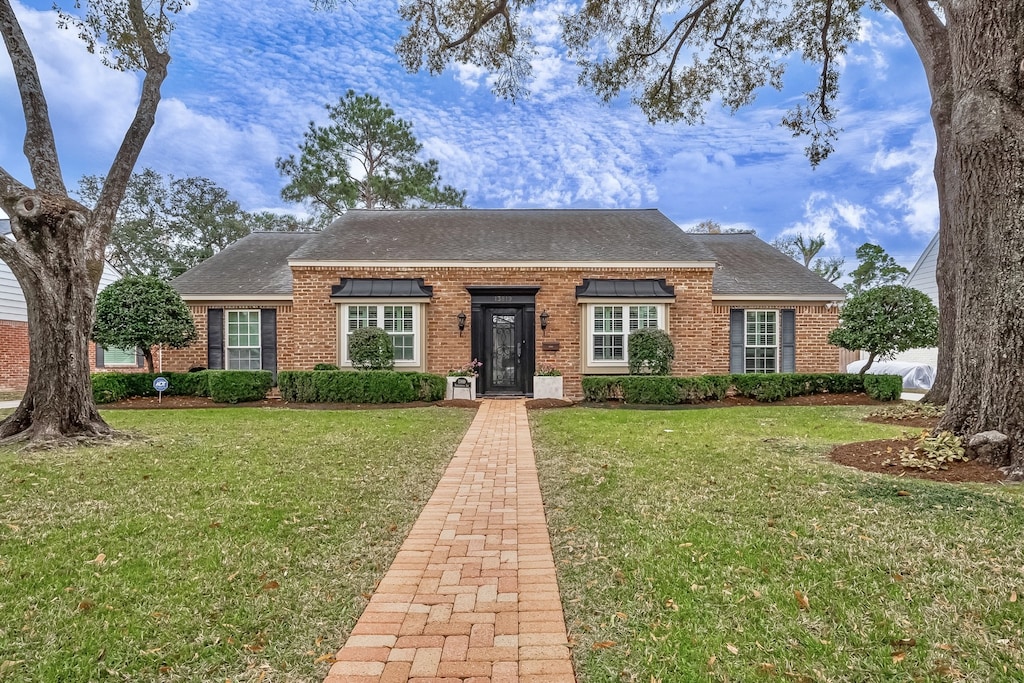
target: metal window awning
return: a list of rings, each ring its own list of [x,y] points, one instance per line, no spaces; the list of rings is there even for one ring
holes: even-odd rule
[[[348,278],[341,278],[340,284],[332,286],[331,298],[418,298],[429,299],[433,296],[432,286],[425,286],[423,278],[407,279]]]
[[[582,285],[576,287],[576,298],[675,298],[674,287],[667,285],[665,279],[640,279],[636,280],[618,279],[595,279],[585,278]]]

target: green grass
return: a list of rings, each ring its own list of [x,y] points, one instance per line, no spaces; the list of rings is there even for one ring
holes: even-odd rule
[[[825,456],[831,444],[897,436],[898,428],[860,422],[864,408],[761,408],[653,411],[575,409],[532,413],[533,432],[564,604],[580,682],[789,681],[1024,681],[1024,492],[1018,487],[940,484],[868,474],[834,465]],[[802,610],[796,590],[809,601]]]
[[[105,412],[105,417],[118,429],[145,433],[149,438],[109,446],[30,453],[0,448],[0,681],[306,681],[321,680],[331,664],[326,660],[341,644],[439,478],[473,416],[469,411],[433,408],[416,410],[312,411],[241,409]]]

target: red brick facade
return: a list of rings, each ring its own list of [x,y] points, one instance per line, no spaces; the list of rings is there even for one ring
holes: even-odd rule
[[[771,302],[712,302],[712,268],[660,270],[644,268],[501,267],[481,268],[459,267],[374,267],[358,268],[293,266],[293,303],[232,301],[190,306],[200,338],[187,350],[164,350],[164,370],[179,371],[207,364],[207,308],[237,309],[276,308],[278,370],[311,369],[318,363],[339,363],[338,302],[331,300],[331,288],[343,278],[423,278],[425,285],[433,287],[433,296],[423,308],[425,336],[425,362],[421,364],[428,373],[445,374],[450,369],[464,365],[472,359],[471,323],[460,336],[456,317],[471,310],[470,286],[539,286],[536,296],[536,364],[556,367],[563,373],[566,398],[580,398],[583,366],[583,308],[574,291],[586,279],[663,279],[675,289],[675,300],[668,303],[667,330],[677,346],[673,375],[720,374],[729,373],[729,311],[733,308],[793,308],[796,312],[796,371],[801,372],[833,372],[838,370],[838,349],[827,344],[826,334],[838,324],[838,310],[823,303]],[[559,342],[559,351],[542,351],[541,342]],[[541,332],[539,314],[548,311],[548,328]]]
[[[0,320],[0,390],[13,391],[22,391],[27,387],[29,372],[29,348],[28,323],[23,321]],[[89,364],[97,372],[111,371],[122,372],[145,372],[147,368],[137,368],[121,366],[106,368],[97,368],[95,344],[89,344]]]

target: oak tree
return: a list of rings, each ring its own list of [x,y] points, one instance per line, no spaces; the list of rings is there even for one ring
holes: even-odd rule
[[[0,0],[0,29],[20,95],[26,130],[23,149],[31,175],[28,181],[19,180],[0,165],[0,206],[8,214],[14,240],[0,239],[0,258],[11,268],[24,293],[28,315],[30,364],[27,388],[19,407],[0,425],[0,440],[29,440],[35,444],[107,437],[113,433],[98,412],[92,398],[88,349],[97,290],[104,265],[105,250],[120,203],[145,140],[153,126],[170,57],[166,45],[171,26],[170,16],[181,10],[188,0],[94,0],[81,2],[83,14],[60,13],[61,22],[79,32],[90,51],[98,52],[106,65],[119,70],[138,70],[144,74],[136,111],[108,171],[96,202],[91,208],[69,197],[62,174],[48,106],[33,54],[10,0]]]
[[[164,279],[174,278],[252,231],[275,231],[299,229],[304,223],[292,217],[263,213],[254,214],[244,211],[226,190],[207,178],[165,176],[147,168],[138,173],[133,173],[118,211],[108,246],[108,260],[122,274],[151,275]],[[102,177],[93,175],[80,178],[77,194],[86,203],[96,202],[104,181]]]
[[[394,111],[373,95],[358,95],[350,89],[336,104],[327,106],[330,123],[322,127],[311,121],[300,147],[298,157],[291,155],[277,160],[277,168],[289,181],[282,191],[282,197],[292,201],[309,201],[323,223],[329,222],[349,208],[383,209],[406,208],[454,208],[463,206],[466,193],[448,185],[442,186],[436,159],[422,161],[418,158],[423,146],[413,136],[411,123],[397,117]]]
[[[840,63],[851,43],[859,38],[865,14],[888,10],[899,20],[922,62],[932,100],[930,113],[936,137],[935,175],[940,210],[937,278],[940,304],[939,360],[935,384],[926,399],[947,404],[940,427],[965,436],[994,429],[1011,437],[1015,476],[1024,477],[1024,338],[1024,316],[1019,316],[1020,292],[1024,291],[1024,75],[1024,0],[801,0],[793,3],[768,0],[584,0],[562,17],[564,42],[582,67],[581,80],[605,100],[627,92],[652,121],[701,122],[707,105],[715,97],[732,110],[750,103],[763,85],[781,88],[786,67],[798,59],[816,65],[817,79],[803,101],[785,114],[781,123],[808,140],[806,151],[812,164],[820,163],[832,150],[837,131]],[[515,96],[523,91],[530,68],[531,39],[521,17],[537,0],[402,0],[400,12],[410,25],[396,48],[406,67],[441,72],[452,60],[491,69],[497,93]]]

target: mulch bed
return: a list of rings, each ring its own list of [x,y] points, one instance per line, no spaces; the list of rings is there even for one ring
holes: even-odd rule
[[[997,467],[976,461],[951,463],[947,470],[920,470],[904,467],[899,464],[900,453],[904,447],[913,448],[916,438],[895,438],[838,445],[828,456],[836,463],[856,468],[864,471],[888,474],[897,477],[905,477],[944,482],[968,482],[995,483],[1005,480],[1005,476]]]

